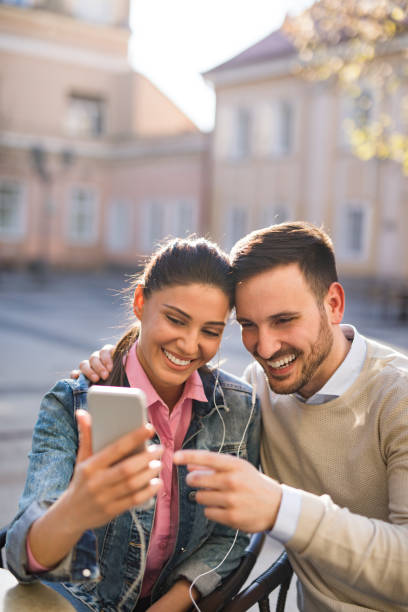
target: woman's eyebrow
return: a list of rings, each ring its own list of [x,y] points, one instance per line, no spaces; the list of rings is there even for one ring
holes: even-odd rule
[[[186,318],[191,321],[192,317],[188,314],[179,308],[175,306],[168,304],[164,304],[164,306],[177,312]],[[225,322],[223,321],[206,321],[205,324],[208,325],[213,325],[225,327]]]

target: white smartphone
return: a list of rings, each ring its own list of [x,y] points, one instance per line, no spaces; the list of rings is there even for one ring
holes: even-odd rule
[[[92,418],[92,445],[94,454],[122,436],[146,423],[146,400],[144,392],[137,388],[105,386],[101,385],[92,385],[88,391],[88,409]],[[135,449],[131,454],[139,452],[145,449],[145,443]]]

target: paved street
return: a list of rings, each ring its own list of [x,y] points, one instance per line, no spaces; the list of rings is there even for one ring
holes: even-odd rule
[[[0,524],[5,524],[13,517],[24,481],[32,430],[42,396],[56,380],[69,374],[70,369],[93,350],[108,341],[113,341],[121,332],[119,325],[125,321],[125,313],[118,291],[124,286],[124,275],[119,273],[65,274],[59,277],[53,274],[43,282],[25,273],[11,273],[1,272],[0,277],[0,327],[1,345],[0,370],[0,416],[2,425],[0,431]],[[384,318],[382,308],[372,301],[366,301],[356,295],[348,298],[345,322],[354,322],[363,333],[408,350],[408,323],[398,323],[395,316]],[[250,359],[241,347],[238,326],[234,323],[227,328],[221,351],[222,366],[239,375]],[[261,561],[272,558],[271,541]],[[292,588],[291,601],[294,601]]]

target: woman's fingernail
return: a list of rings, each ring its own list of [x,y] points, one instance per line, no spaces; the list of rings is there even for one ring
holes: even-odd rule
[[[147,450],[151,453],[153,453],[157,452],[162,451],[162,446],[160,445],[155,444],[151,444],[147,446]]]

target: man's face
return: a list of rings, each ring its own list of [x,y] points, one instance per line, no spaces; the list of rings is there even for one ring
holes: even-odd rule
[[[321,306],[306,282],[297,264],[287,264],[268,270],[239,283],[236,289],[236,307],[237,319],[242,329],[242,340],[246,348],[262,366],[267,376],[271,389],[278,394],[287,394],[299,392],[305,397],[310,397],[324,385],[335,368],[332,361],[333,332],[329,318],[330,310],[327,297]]]

